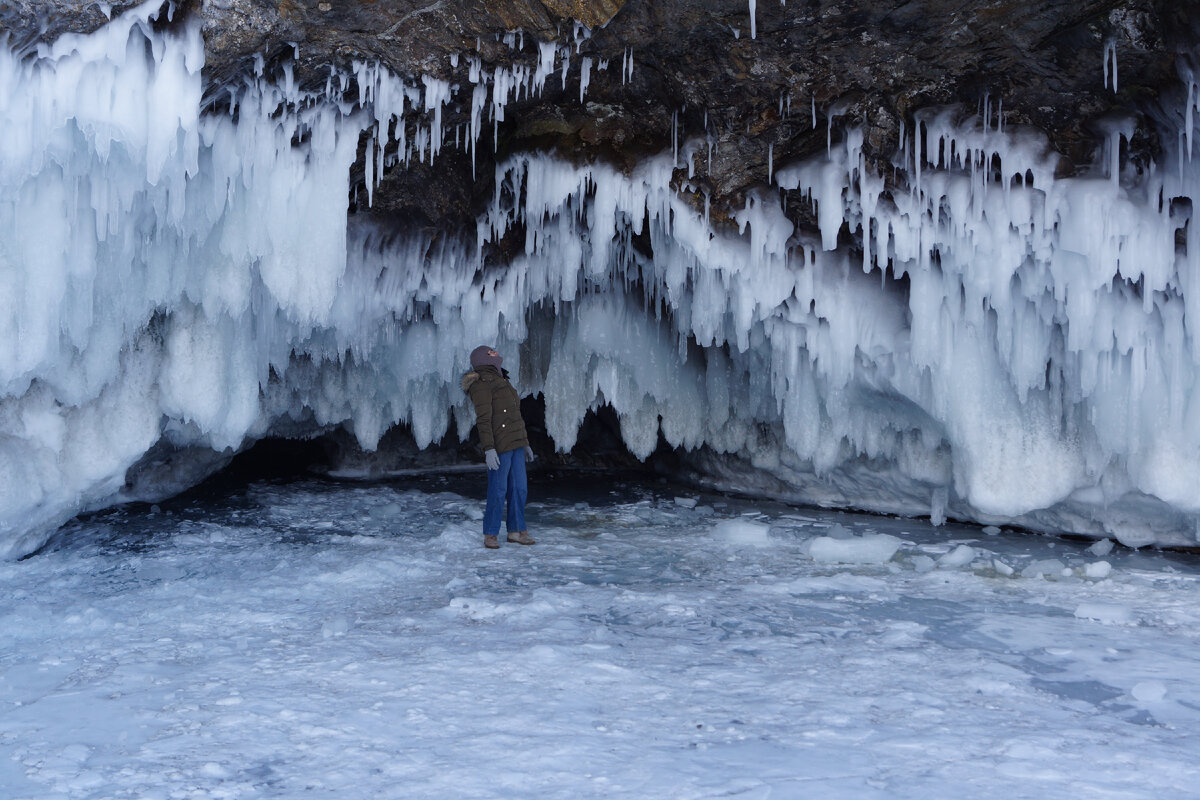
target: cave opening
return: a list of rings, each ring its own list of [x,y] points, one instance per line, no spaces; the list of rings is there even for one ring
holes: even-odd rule
[[[376,450],[364,451],[344,425],[310,438],[265,437],[231,458],[228,463],[197,485],[158,502],[164,506],[183,504],[240,491],[256,483],[282,484],[314,479],[359,482],[368,485],[379,483],[403,483],[426,489],[450,481],[459,490],[484,495],[483,456],[474,427],[462,442],[453,420],[442,440],[420,449],[408,427],[403,424],[393,426],[382,438]],[[592,476],[607,476],[628,482],[661,485],[683,481],[679,467],[684,454],[666,442],[661,433],[655,451],[643,461],[632,454],[622,439],[617,413],[607,404],[586,413],[575,445],[568,452],[558,452],[546,431],[544,397],[540,394],[523,398],[522,411],[536,459],[529,469],[532,494],[554,495],[559,484],[574,497]]]

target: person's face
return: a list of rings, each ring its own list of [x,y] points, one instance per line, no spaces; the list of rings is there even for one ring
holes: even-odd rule
[[[489,349],[488,352],[488,356],[491,357],[498,357],[499,353],[494,349]]]

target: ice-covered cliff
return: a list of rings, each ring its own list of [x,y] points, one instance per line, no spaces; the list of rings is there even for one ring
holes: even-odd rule
[[[528,63],[492,68],[465,52],[461,80],[397,74],[368,59],[329,72],[323,86],[298,83],[288,60],[213,90],[204,80],[205,42],[194,20],[167,25],[154,1],[135,7],[102,28],[0,56],[0,486],[0,553],[25,554],[70,515],[160,487],[181,487],[206,471],[204,453],[229,452],[267,434],[309,435],[344,423],[369,450],[391,425],[406,424],[422,447],[472,423],[457,384],[466,351],[486,340],[504,348],[525,392],[545,395],[547,428],[558,448],[570,448],[587,410],[610,404],[630,452],[644,458],[663,437],[709,479],[822,503],[1113,535],[1128,543],[1194,544],[1200,511],[1200,232],[1191,217],[1200,192],[1200,76],[1187,57],[1177,60],[1178,81],[1148,105],[1154,116],[1101,119],[1099,156],[1091,169],[1066,175],[1044,133],[1005,124],[1001,97],[973,107],[923,107],[898,132],[890,165],[867,156],[862,121],[838,105],[780,111],[801,117],[826,145],[802,160],[778,163],[769,151],[766,172],[723,221],[710,214],[709,185],[694,177],[715,157],[716,137],[678,125],[668,148],[625,161],[524,149],[495,155],[506,113],[570,75],[582,100],[594,80],[626,82],[637,68],[632,52],[618,65],[574,56],[571,42],[515,41],[509,47],[535,54]],[[417,225],[367,212],[385,175],[417,169],[434,180],[449,154],[489,172],[490,194],[471,229]],[[1096,52],[1096,75],[1117,90],[1118,55]],[[1147,159],[1128,158],[1135,136],[1150,142]],[[174,449],[189,459],[145,457]]]

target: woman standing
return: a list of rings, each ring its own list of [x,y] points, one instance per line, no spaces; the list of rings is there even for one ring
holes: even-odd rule
[[[493,347],[481,346],[470,352],[471,370],[462,377],[461,385],[474,404],[480,443],[484,451],[488,474],[487,499],[483,522],[484,546],[489,549],[499,548],[498,536],[501,517],[507,497],[507,542],[528,545],[536,543],[527,533],[524,515],[527,493],[526,462],[534,459],[520,412],[519,396],[509,381],[507,371],[500,369],[503,359]]]

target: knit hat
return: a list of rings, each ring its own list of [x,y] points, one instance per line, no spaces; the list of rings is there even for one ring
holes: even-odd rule
[[[490,365],[499,369],[504,359],[496,352],[494,347],[482,345],[473,350],[470,355],[470,363],[473,368]]]

